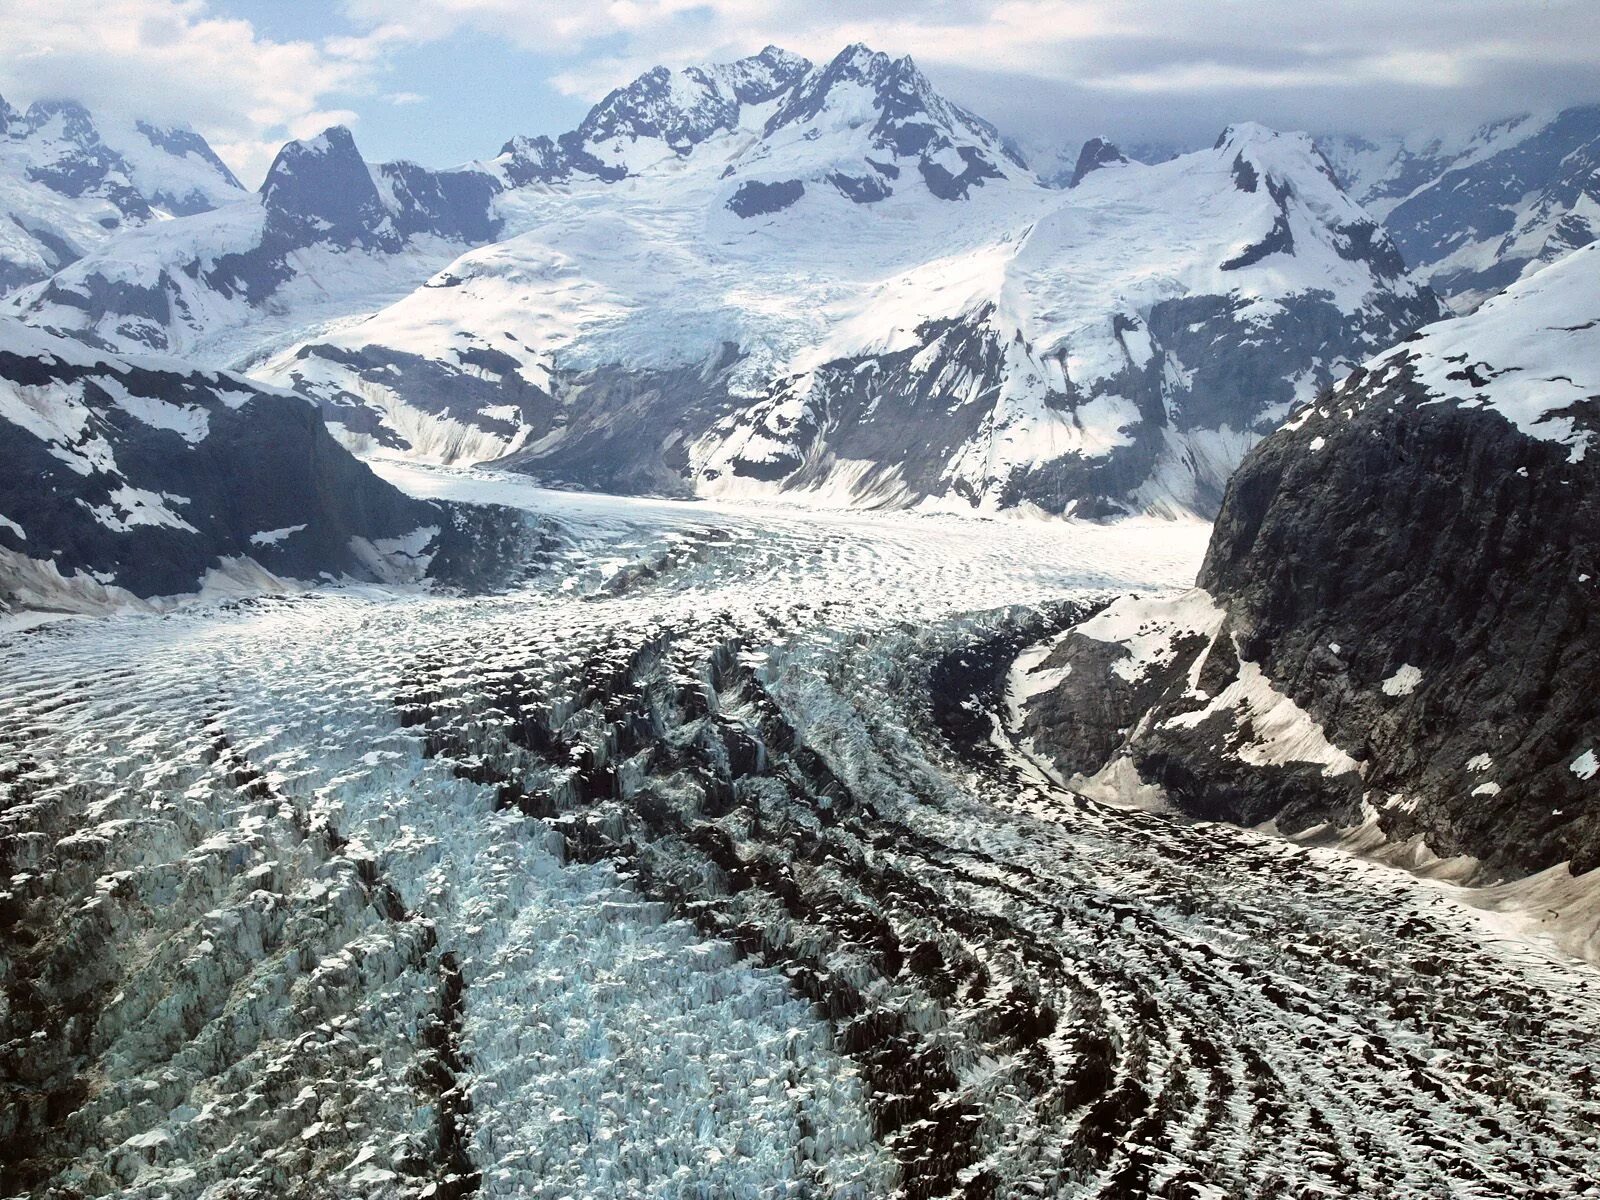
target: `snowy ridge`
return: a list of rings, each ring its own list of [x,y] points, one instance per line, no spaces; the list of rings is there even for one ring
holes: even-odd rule
[[[1470,315],[1429,326],[1396,350],[1373,359],[1343,383],[1327,404],[1308,408],[1290,423],[1293,428],[1309,427],[1308,422],[1346,418],[1370,404],[1390,400],[1388,385],[1413,385],[1423,390],[1412,404],[1444,403],[1496,412],[1529,437],[1569,446],[1569,462],[1583,461],[1600,426],[1594,407],[1600,392],[1600,246],[1591,245],[1516,283]]]
[[[236,366],[272,335],[357,313],[411,289],[473,242],[488,240],[500,226],[492,210],[498,183],[478,168],[435,173],[405,162],[371,167],[362,161],[348,130],[336,126],[309,141],[289,143],[281,150],[258,194],[199,215],[162,222],[132,231],[10,299],[11,311],[23,318],[120,351],[156,350],[184,355],[209,366]]]
[[[1380,229],[1338,189],[1309,139],[1244,125],[1229,129],[1215,148],[1154,166],[1128,163],[1086,174],[1069,193],[1041,187],[999,149],[987,126],[940,99],[912,64],[853,48],[798,85],[759,129],[714,123],[698,143],[633,170],[626,187],[596,179],[505,197],[520,234],[462,256],[401,302],[271,358],[263,376],[316,396],[350,443],[370,452],[481,457],[510,453],[532,473],[591,486],[677,488],[730,497],[787,493],[857,502],[997,508],[1032,502],[1049,511],[1209,510],[1236,455],[1278,416],[1367,354],[1439,311],[1430,296],[1410,282]],[[852,170],[883,183],[868,194],[841,180]],[[1231,385],[1222,379],[1221,345],[1236,356]]]
[[[127,121],[92,113],[71,101],[38,101],[21,113],[0,98],[0,294],[46,277],[109,241],[116,233],[170,218],[207,211],[245,195],[237,180],[199,135],[187,129],[162,129],[143,121]]]
[[[1383,139],[1333,138],[1322,143],[1355,196],[1381,216],[1408,263],[1460,311],[1469,311],[1519,278],[1524,278],[1600,236],[1600,105],[1586,105],[1560,111],[1508,118],[1462,135]]]

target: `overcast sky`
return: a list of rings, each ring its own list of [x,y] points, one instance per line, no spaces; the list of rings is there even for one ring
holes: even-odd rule
[[[409,157],[436,166],[492,155],[509,135],[569,129],[596,98],[656,63],[675,65],[739,57],[772,42],[821,60],[855,40],[896,55],[910,53],[945,93],[1030,144],[1073,144],[1101,132],[1125,142],[1204,143],[1230,120],[1253,119],[1283,128],[1385,132],[1451,127],[1544,107],[1600,100],[1600,0],[921,0],[434,0],[0,0],[0,93],[15,105],[46,96],[72,96],[95,106],[197,127],[249,184],[257,182],[280,142],[339,121],[351,125],[367,158]]]

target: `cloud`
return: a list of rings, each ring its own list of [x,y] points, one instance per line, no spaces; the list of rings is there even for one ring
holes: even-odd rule
[[[592,100],[656,63],[678,64],[739,56],[771,42],[824,60],[853,40],[914,57],[928,72],[992,119],[1038,125],[1123,124],[1164,135],[1200,120],[1216,125],[1243,117],[1277,120],[1297,114],[1319,129],[1358,124],[1400,127],[1418,120],[1482,120],[1538,104],[1600,98],[1600,5],[1593,0],[1345,0],[1335,5],[1297,0],[935,0],[907,6],[902,0],[600,0],[582,5],[546,0],[347,0],[346,12],[358,27],[422,41],[470,29],[560,61],[551,81],[560,90]],[[1119,105],[1140,120],[1118,122]]]
[[[304,41],[276,41],[260,36],[249,21],[216,14],[203,0],[5,0],[0,5],[0,93],[15,103],[50,97],[71,97],[97,110],[176,124],[192,123],[247,184],[260,178],[283,139],[310,135],[330,124],[356,120],[356,112],[326,104],[330,96],[369,88],[374,62],[362,39],[347,39],[341,48]]]
[[[52,95],[74,96],[93,106],[197,127],[248,183],[259,178],[282,140],[355,119],[369,100],[375,124],[386,109],[422,103],[418,77],[384,81],[393,60],[427,51],[455,56],[423,79],[435,128],[474,110],[469,57],[473,43],[527,54],[533,96],[540,80],[566,95],[592,101],[653,65],[728,60],[774,43],[822,61],[855,40],[915,59],[950,96],[1034,144],[1066,144],[1100,132],[1125,140],[1196,144],[1235,119],[1255,119],[1283,127],[1385,131],[1476,122],[1527,109],[1600,99],[1600,4],[1593,0],[1352,0],[1318,5],[1299,0],[918,0],[553,0],[328,0],[300,11],[326,35],[278,41],[226,11],[229,0],[0,0],[0,91],[14,102]],[[402,151],[427,158],[431,147],[420,145]]]

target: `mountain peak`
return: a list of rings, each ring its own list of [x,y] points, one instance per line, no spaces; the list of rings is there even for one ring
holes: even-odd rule
[[[288,142],[280,149],[259,191],[270,218],[281,228],[295,230],[298,235],[318,237],[329,232],[350,237],[369,232],[387,216],[369,168],[360,155],[349,128],[335,124],[313,138]]]
[[[726,63],[690,66],[676,71],[660,65],[644,72],[624,87],[613,90],[591,109],[577,128],[556,138],[515,136],[501,148],[503,175],[513,187],[536,181],[550,183],[582,174],[611,182],[626,177],[662,159],[687,157],[701,142],[739,127],[746,106],[764,104],[785,94],[812,70],[812,64],[802,57],[770,44],[758,54]]]
[[[965,199],[971,188],[1008,174],[1001,160],[1022,165],[995,128],[942,97],[908,55],[894,59],[859,42],[843,48],[826,66],[805,76],[771,116],[762,133],[766,151],[756,160],[765,174],[775,171],[780,157],[814,181],[825,182],[857,203],[872,203],[892,195],[907,159],[934,195],[949,200]]]
[[[1095,137],[1086,142],[1082,148],[1067,186],[1071,188],[1076,187],[1088,175],[1098,169],[1109,166],[1126,164],[1130,161],[1118,147],[1105,138]]]
[[[93,130],[93,120],[87,108],[75,100],[64,98],[53,98],[34,101],[27,110],[26,119],[31,126],[37,129],[58,116],[63,118],[69,131],[74,133],[85,128]]]
[[[807,58],[769,44],[760,53],[729,62],[695,68],[708,78],[715,80],[732,93],[741,104],[763,104],[790,88],[814,67]]]
[[[1212,147],[1219,150],[1230,148],[1237,150],[1250,146],[1271,142],[1286,136],[1292,138],[1305,138],[1303,134],[1283,134],[1279,131],[1257,122],[1247,121],[1230,124],[1225,127]]]

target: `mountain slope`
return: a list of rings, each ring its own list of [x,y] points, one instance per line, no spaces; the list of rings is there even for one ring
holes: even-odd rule
[[[1240,125],[1210,150],[1152,167],[1129,163],[1085,175],[1070,193],[1042,187],[1012,159],[990,127],[942,100],[909,62],[852,48],[802,78],[788,95],[676,151],[630,151],[639,172],[623,190],[599,177],[517,197],[525,233],[466,255],[390,309],[281,353],[263,374],[314,395],[357,447],[451,460],[515,453],[515,465],[556,482],[609,489],[806,495],[848,503],[1037,504],[1053,512],[1106,513],[1137,506],[1213,510],[1227,472],[1258,429],[1364,355],[1439,312],[1431,296],[1412,285],[1380,229],[1339,191],[1307,139]]]
[[[1408,264],[1457,308],[1466,311],[1516,280],[1593,241],[1600,230],[1600,104],[1538,116],[1521,116],[1484,126],[1463,139],[1330,139],[1323,145],[1355,196],[1382,218]]]
[[[67,339],[0,318],[0,605],[86,610],[207,590],[242,591],[282,588],[283,580],[481,578],[494,572],[498,541],[517,532],[492,513],[412,500],[377,478],[330,437],[315,409],[298,396],[262,388],[236,376],[202,373],[169,359],[115,359]],[[481,563],[471,564],[463,552],[472,542]]]
[[[1365,356],[1440,312],[1369,216],[1342,193],[1310,140],[1241,124],[1207,150],[1146,167],[1101,144],[1066,191],[1041,186],[989,124],[946,100],[913,63],[852,45],[821,66],[774,48],[731,64],[649,72],[598,103],[576,130],[555,139],[515,139],[495,161],[448,172],[364,164],[344,129],[285,147],[257,198],[132,234],[17,297],[22,317],[118,351],[158,348],[217,365],[243,365],[314,397],[353,448],[447,461],[497,458],[559,484],[625,491],[804,497],[829,503],[1014,508],[1099,516],[1137,509],[1211,513],[1242,451],[1289,409]]]
[[[500,226],[492,204],[501,184],[480,168],[435,172],[404,162],[370,166],[362,160],[348,130],[335,126],[314,139],[289,143],[280,151],[258,193],[209,212],[135,230],[14,297],[15,314],[114,350],[177,352],[211,364],[230,365],[274,334],[366,308],[386,297],[404,293],[470,244],[491,239]]]
[[[163,129],[144,121],[128,122],[93,114],[71,101],[40,101],[20,113],[0,98],[0,294],[46,277],[107,242],[115,234],[166,217],[204,212],[243,197],[245,190],[199,135],[185,129]]]
[[[1508,290],[1471,316],[1436,325],[1365,366],[1255,449],[1230,483],[1196,593],[1155,606],[1124,601],[1062,639],[1038,667],[1065,675],[1045,678],[1024,705],[1023,726],[1040,755],[1096,786],[1137,775],[1191,813],[1252,824],[1271,818],[1290,833],[1369,822],[1425,865],[1434,856],[1472,855],[1487,876],[1518,876],[1566,862],[1578,873],[1600,864],[1600,699],[1592,685],[1600,675],[1600,564],[1593,535],[1600,509],[1600,245],[1581,250]]]

